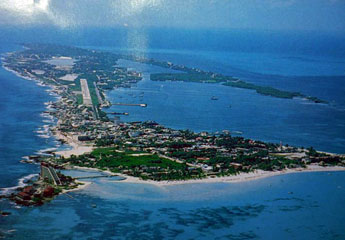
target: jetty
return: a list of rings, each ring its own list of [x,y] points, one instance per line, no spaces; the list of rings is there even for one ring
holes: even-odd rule
[[[130,114],[126,112],[120,113],[122,112],[110,112],[107,114],[118,115],[128,115]]]
[[[85,179],[89,179],[102,178],[106,178],[115,177],[119,175],[94,175],[93,176],[89,176],[77,177],[73,178],[77,180]]]
[[[143,103],[137,104],[123,103],[113,103],[110,105],[123,106],[134,106],[147,107],[147,104]]]

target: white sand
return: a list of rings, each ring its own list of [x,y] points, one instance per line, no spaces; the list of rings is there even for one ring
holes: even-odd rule
[[[69,192],[78,191],[83,189],[87,187],[91,184],[92,184],[91,182],[77,181],[75,182],[82,185],[78,185],[78,187],[73,189],[66,190],[64,189],[61,193],[61,194],[65,194]]]
[[[336,166],[334,167],[324,167],[316,165],[310,165],[306,168],[287,169],[280,171],[268,171],[258,170],[254,172],[246,173],[241,173],[237,175],[228,176],[211,178],[197,179],[190,180],[170,181],[163,181],[143,180],[136,177],[125,175],[126,174],[115,173],[108,171],[104,171],[97,169],[93,168],[81,167],[74,167],[72,168],[86,170],[101,171],[111,175],[116,175],[127,179],[117,182],[120,183],[131,183],[146,184],[150,184],[161,187],[172,185],[186,184],[205,183],[221,183],[219,182],[228,183],[236,183],[255,180],[263,178],[292,173],[315,172],[338,171],[345,171],[345,167]]]
[[[275,176],[285,174],[303,172],[311,172],[334,171],[345,171],[345,167],[336,166],[334,167],[324,167],[316,165],[310,165],[306,168],[287,169],[280,171],[266,171],[258,170],[254,172],[246,173],[241,173],[237,175],[221,177],[210,178],[189,180],[173,181],[164,181],[142,180],[138,178],[121,174],[116,173],[116,175],[127,178],[124,180],[119,182],[135,183],[146,184],[152,184],[158,186],[164,186],[181,184],[204,183],[209,183],[226,182],[231,183],[249,181],[267,177]],[[68,143],[73,149],[69,150],[56,152],[56,154],[60,155],[66,158],[70,157],[72,155],[79,155],[90,152],[94,149],[92,146],[81,145],[78,141],[73,139],[73,136],[63,135],[61,132],[57,131],[53,135],[58,139],[62,139]],[[90,182],[81,182],[85,184],[79,186],[75,189],[66,191],[80,190],[84,188],[91,184]],[[3,67],[7,70],[14,73],[18,76],[24,78],[37,81],[38,80],[22,76],[18,73],[4,66]],[[77,169],[92,170],[101,170],[92,168],[80,167],[73,167]],[[114,175],[114,173],[107,171],[102,171],[109,174]]]
[[[70,136],[66,134],[62,134],[61,132],[55,130],[54,135],[57,139],[64,140],[67,144],[71,146],[72,148],[71,150],[67,150],[61,151],[56,152],[56,154],[62,156],[66,158],[68,158],[72,155],[78,156],[83,154],[91,152],[93,150],[93,146],[91,146],[81,145],[77,140],[73,139],[73,136]]]
[[[67,81],[71,81],[72,82],[80,75],[76,74],[67,74],[64,76],[59,78],[59,79]]]

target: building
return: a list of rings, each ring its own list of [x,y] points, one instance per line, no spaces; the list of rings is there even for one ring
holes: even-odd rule
[[[55,185],[62,185],[61,181],[56,172],[54,168],[45,163],[41,163],[41,167],[40,178],[44,181],[46,181]]]

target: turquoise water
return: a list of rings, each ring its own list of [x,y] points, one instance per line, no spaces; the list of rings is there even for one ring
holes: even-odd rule
[[[241,183],[194,184],[170,186],[162,188],[146,184],[132,184],[119,182],[114,178],[95,179],[87,189],[60,196],[44,206],[36,208],[17,208],[4,200],[0,200],[0,209],[12,212],[9,217],[0,217],[0,238],[4,236],[9,239],[241,239],[344,239],[345,213],[343,206],[345,199],[345,172],[320,172],[291,174]],[[345,138],[344,57],[341,50],[333,55],[322,55],[326,47],[320,46],[321,56],[283,52],[267,53],[225,49],[220,44],[217,50],[182,49],[171,45],[179,41],[164,41],[164,36],[161,41],[170,46],[169,50],[163,49],[161,44],[151,44],[151,49],[143,51],[145,55],[240,77],[248,81],[275,86],[283,89],[300,91],[331,101],[331,106],[312,104],[299,100],[286,100],[261,96],[251,91],[214,85],[189,83],[153,82],[149,81],[149,73],[162,71],[157,68],[123,61],[119,63],[144,71],[144,80],[131,89],[120,89],[107,93],[113,101],[140,102],[148,103],[148,108],[115,108],[111,110],[127,111],[131,114],[122,120],[155,120],[167,126],[177,128],[189,128],[199,131],[217,131],[225,129],[243,132],[243,136],[266,140],[306,146],[312,145],[321,150],[345,153]],[[18,180],[37,173],[39,167],[18,162],[23,156],[32,154],[41,149],[56,147],[57,143],[53,139],[39,137],[37,132],[46,124],[52,124],[40,114],[45,108],[44,102],[55,100],[45,89],[30,81],[19,78],[0,67],[0,138],[0,161],[2,168],[0,175],[0,189],[18,185]],[[1,53],[18,49],[15,45],[1,44]],[[85,175],[91,173],[75,171],[71,175]],[[108,43],[105,49],[117,51],[112,48],[114,43]],[[84,38],[82,45],[93,45]],[[219,101],[210,101],[211,96],[217,96]],[[98,35],[96,41],[104,41]],[[120,46],[122,50],[130,46]]]
[[[192,184],[163,187],[157,187],[147,184],[137,184],[123,183],[108,179],[99,179],[87,188],[78,192],[69,193],[70,196],[62,195],[50,203],[38,208],[17,209],[3,224],[1,228],[17,230],[8,235],[15,239],[196,239],[345,239],[344,230],[345,210],[341,207],[345,199],[345,172],[321,173],[302,173],[292,174],[241,183]]]

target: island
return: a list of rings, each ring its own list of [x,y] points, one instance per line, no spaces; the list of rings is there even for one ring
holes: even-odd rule
[[[218,74],[210,73],[197,73],[199,74],[191,73],[156,73],[151,75],[151,80],[156,81],[182,81],[189,82],[212,83],[220,83],[225,86],[247,89],[254,90],[259,94],[273,97],[280,98],[292,99],[296,97],[306,99],[315,103],[319,103],[328,104],[328,102],[324,100],[312,96],[308,96],[304,94],[297,92],[292,92],[280,90],[269,86],[261,86],[250,83],[231,77]]]
[[[187,81],[213,83],[221,83],[228,86],[253,89],[261,94],[284,98],[303,97],[318,103],[323,103],[323,100],[298,93],[285,92],[271,87],[262,87],[230,77],[197,69],[130,55],[117,54],[74,47],[48,44],[24,44],[25,50],[9,53],[3,59],[3,67],[22,77],[33,80],[50,87],[51,91],[60,97],[54,102],[50,102],[46,113],[54,117],[57,121],[56,125],[50,127],[50,130],[58,140],[71,146],[72,150],[47,152],[43,155],[30,156],[28,162],[41,164],[40,178],[27,187],[8,197],[20,204],[41,204],[45,198],[49,199],[58,194],[78,187],[81,184],[74,179],[63,175],[56,169],[85,168],[97,169],[108,173],[112,176],[122,176],[146,182],[169,182],[204,181],[208,179],[222,179],[247,174],[251,179],[257,175],[294,171],[321,170],[345,170],[345,155],[320,152],[311,147],[307,148],[271,143],[239,137],[226,130],[215,133],[171,129],[153,121],[121,122],[117,116],[113,119],[102,110],[112,105],[106,97],[105,91],[115,88],[129,88],[142,79],[142,74],[117,65],[119,58],[181,71],[181,73],[160,73],[150,75],[153,81],[160,80]],[[140,107],[147,107],[144,103],[131,104]]]

